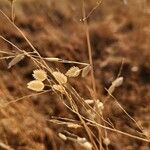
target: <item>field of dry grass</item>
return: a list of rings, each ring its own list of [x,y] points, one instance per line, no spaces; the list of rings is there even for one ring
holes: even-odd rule
[[[0,0],[0,150],[81,150],[85,149],[102,150],[150,150],[150,48],[150,2],[147,0],[103,0],[100,4],[95,0],[86,0],[84,8],[81,0],[41,0],[15,0],[13,7],[14,24],[12,20],[12,10],[11,3],[7,0]],[[80,73],[87,66],[91,65],[88,54],[89,46],[91,46],[94,76],[96,87],[96,93],[94,92],[91,69],[87,76],[67,77],[67,84],[65,80],[67,75],[64,75],[71,67],[76,66],[80,68]],[[45,71],[48,76],[44,82],[45,88],[39,92],[34,91],[27,88],[27,84],[34,79],[32,75],[34,70],[39,68]],[[123,82],[120,86],[116,87],[114,93],[108,93],[108,90],[114,80],[119,77],[123,77]],[[58,71],[63,72],[63,84],[59,82],[54,73]],[[12,60],[16,58],[20,53],[23,54],[24,59],[13,65]],[[66,90],[62,92],[55,90],[54,86],[56,84]],[[47,56],[49,58],[60,58],[61,60],[46,61]],[[86,138],[87,143],[79,141],[79,138]],[[83,20],[83,13],[85,10],[87,18]],[[87,44],[88,34],[90,39],[90,45]],[[90,99],[92,104],[85,103]],[[98,106],[100,101],[101,107]]]

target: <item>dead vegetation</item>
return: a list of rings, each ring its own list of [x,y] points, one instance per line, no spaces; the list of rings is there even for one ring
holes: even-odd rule
[[[0,48],[1,62],[0,69],[0,129],[0,149],[16,149],[20,150],[33,149],[45,150],[46,149],[102,149],[119,150],[123,148],[126,150],[148,150],[150,146],[149,143],[149,136],[150,128],[149,124],[150,116],[149,117],[150,109],[149,105],[150,95],[150,77],[149,26],[148,22],[149,14],[149,1],[117,1],[107,0],[101,4],[94,1],[85,2],[85,7],[82,8],[82,2],[77,0],[73,2],[68,0],[58,1],[39,1],[32,0],[20,1],[16,1],[12,8],[9,2],[0,0]],[[93,82],[90,74],[93,65]],[[83,15],[85,11],[88,15]],[[87,54],[91,51],[91,56]],[[33,91],[38,91],[39,93]]]

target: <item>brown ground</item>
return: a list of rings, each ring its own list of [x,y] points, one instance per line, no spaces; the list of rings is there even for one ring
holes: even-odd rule
[[[98,92],[102,100],[106,98],[106,92],[103,87],[109,87],[111,83],[117,76],[123,57],[125,60],[121,74],[125,79],[123,85],[115,91],[114,95],[116,96],[119,102],[129,113],[133,117],[150,133],[150,51],[149,47],[150,39],[150,26],[149,22],[150,12],[150,1],[130,0],[126,6],[122,0],[115,1],[111,0],[104,0],[102,4],[92,13],[89,19],[89,26],[90,30],[91,44],[93,51],[94,68]],[[16,23],[24,32],[42,56],[57,57],[64,59],[84,62],[88,62],[86,38],[83,23],[79,20],[83,17],[81,12],[82,4],[80,0],[50,0],[27,0],[21,1],[17,0],[15,5],[16,19]],[[56,134],[64,129],[60,126],[45,121],[52,116],[69,116],[69,112],[57,98],[54,93],[48,93],[19,101],[8,106],[0,109],[0,142],[4,143],[16,150],[46,150],[55,149],[66,150],[79,149],[75,143],[69,142],[63,142]],[[0,61],[0,105],[3,106],[6,102],[33,93],[26,88],[26,83],[32,79],[32,72],[35,67],[29,59],[25,59],[17,65],[8,70],[7,65],[9,61]],[[106,104],[105,115],[111,119],[117,129],[130,133],[137,134],[135,131],[136,128],[134,123],[126,117],[123,112],[119,110],[112,100],[108,100]],[[111,132],[110,131],[109,136],[111,140],[110,150],[146,150],[150,149],[150,144]],[[0,13],[0,34],[2,35],[21,48],[29,51],[31,49],[22,37],[6,20]],[[90,87],[90,76],[85,79],[80,79],[72,81],[76,88],[84,98],[88,98],[89,94],[85,87],[86,82]],[[0,8],[10,17],[10,4],[5,0],[0,0]],[[16,50],[11,46],[0,40],[0,49],[10,51]],[[86,11],[89,12],[96,4],[96,0],[89,0],[86,6]],[[60,65],[54,64],[62,70],[69,68],[71,65]]]

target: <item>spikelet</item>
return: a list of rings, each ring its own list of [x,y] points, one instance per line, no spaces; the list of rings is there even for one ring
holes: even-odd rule
[[[64,94],[65,92],[65,88],[61,85],[57,85],[59,84],[55,85],[52,86],[53,90],[59,91],[60,93]]]
[[[41,70],[34,70],[33,72],[33,76],[36,80],[43,81],[47,78],[47,75],[45,71],[40,69]]]
[[[97,104],[98,109],[101,111],[104,109],[104,104],[103,103],[99,101]]]
[[[60,58],[55,58],[49,57],[51,58],[43,58],[46,60],[52,62],[57,62],[61,60]]]
[[[96,116],[95,112],[94,114],[93,112],[93,110],[92,112],[89,108],[86,112],[87,112],[87,116],[90,120],[94,120]]]
[[[111,83],[113,84],[109,87],[108,91],[111,95],[115,90],[115,88],[121,86],[123,82],[123,77],[120,77],[118,78]]]
[[[118,78],[112,82],[112,86],[113,85],[116,87],[118,87],[122,85],[123,81],[123,77],[120,77]]]
[[[81,144],[81,146],[85,148],[87,150],[92,150],[92,144],[89,142],[87,141]]]
[[[63,73],[56,71],[52,73],[52,74],[56,80],[57,80],[59,84],[63,84],[67,83],[67,78]]]
[[[77,137],[77,140],[79,143],[83,143],[87,141],[87,139],[85,138]]]
[[[103,110],[104,108],[104,104],[98,99],[97,99],[94,106],[94,110],[97,111],[102,115]]]
[[[84,101],[88,104],[89,104],[89,105],[94,103],[94,100],[88,99]]]
[[[89,142],[88,142],[86,138],[77,137],[77,143],[79,143],[84,149],[88,150],[92,150],[92,144]]]
[[[67,123],[67,127],[70,128],[76,128],[74,129],[81,127],[80,125],[72,123]]]
[[[58,136],[63,140],[67,140],[67,138],[64,134],[60,133],[58,133]]]
[[[44,89],[44,85],[43,82],[42,82],[38,80],[32,80],[34,81],[30,81],[27,85],[27,88],[33,90],[33,91],[37,91],[38,92],[43,90]]]
[[[115,86],[111,85],[108,90],[108,91],[111,95],[114,91],[115,89]]]
[[[89,65],[87,66],[86,67],[82,69],[82,77],[88,76],[87,75],[91,69],[91,66]]]
[[[106,138],[103,139],[103,143],[108,146],[109,144],[110,146],[110,139],[106,137]]]
[[[18,54],[17,56],[12,59],[8,65],[8,69],[9,69],[13,66],[15,65],[23,59],[24,59],[25,55],[24,57],[24,54]]]
[[[72,67],[67,71],[65,75],[69,77],[77,77],[80,73],[81,70],[77,67],[74,66]]]

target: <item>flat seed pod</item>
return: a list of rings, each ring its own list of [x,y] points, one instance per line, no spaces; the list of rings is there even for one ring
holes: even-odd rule
[[[77,77],[80,73],[81,70],[77,67],[74,66],[72,67],[66,72],[66,76],[71,77]]]
[[[33,91],[37,91],[38,92],[43,90],[44,89],[44,85],[43,82],[42,82],[38,80],[32,80],[34,81],[30,81],[27,85],[27,88],[33,90]]]
[[[61,85],[60,85],[56,84],[58,85],[53,85],[52,88],[57,91],[58,91],[63,94],[65,93],[65,88]]]
[[[23,54],[18,54],[17,56],[12,59],[8,65],[8,69],[9,69],[13,66],[15,65],[23,59],[24,59],[25,55]]]
[[[91,66],[89,65],[87,66],[84,68],[83,67],[82,73],[82,77],[86,77],[90,70],[91,70]]]
[[[46,72],[44,70],[40,69],[38,70],[34,70],[33,73],[33,77],[37,80],[42,81],[46,80],[47,76]]]
[[[67,83],[67,78],[63,73],[56,71],[52,73],[52,74],[56,80],[57,80],[59,84],[63,84]]]

